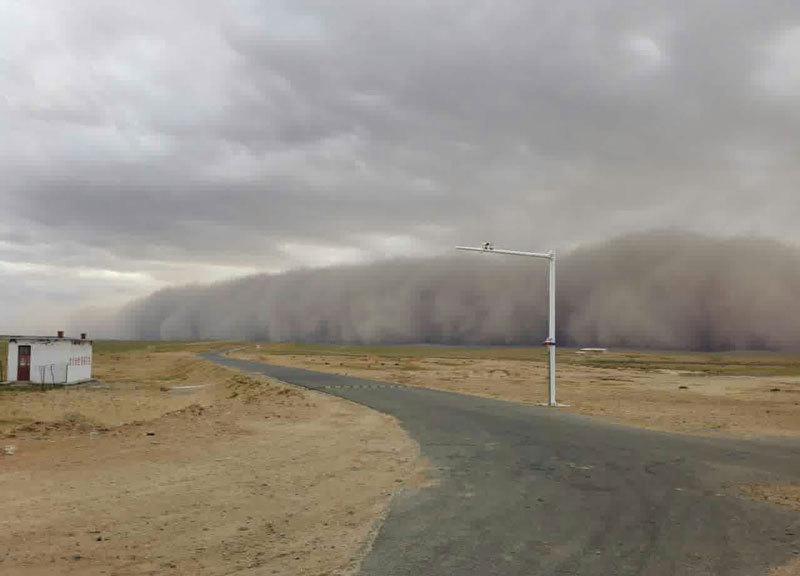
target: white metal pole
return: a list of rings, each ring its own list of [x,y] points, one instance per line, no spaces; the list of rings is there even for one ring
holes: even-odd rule
[[[556,331],[555,314],[556,286],[555,282],[556,272],[555,266],[556,254],[554,250],[546,253],[531,252],[495,249],[489,242],[482,247],[475,247],[457,246],[456,249],[460,250],[509,255],[531,257],[549,260],[548,279],[548,305],[549,309],[548,320],[548,336],[545,342],[548,349],[548,406],[558,406],[556,399]]]
[[[555,311],[556,289],[556,272],[555,268],[556,264],[556,258],[555,251],[551,251],[549,261],[549,288],[548,292],[549,306],[548,336],[549,362],[549,373],[548,406],[557,406],[556,395],[556,323]]]

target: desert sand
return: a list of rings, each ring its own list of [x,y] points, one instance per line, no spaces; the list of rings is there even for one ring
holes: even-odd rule
[[[77,388],[0,393],[3,446],[14,454],[0,454],[0,483],[3,487],[3,513],[0,519],[0,573],[5,575],[102,574],[344,574],[355,570],[393,495],[419,479],[418,448],[392,418],[345,401],[218,367],[187,352],[138,351],[95,357],[96,373],[102,382]]]

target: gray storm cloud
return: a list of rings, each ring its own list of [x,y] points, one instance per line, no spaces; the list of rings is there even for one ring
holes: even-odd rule
[[[128,306],[113,319],[120,336],[147,339],[252,339],[256,340],[370,343],[538,344],[546,334],[546,265],[535,261],[479,255],[394,261],[249,277],[219,284],[166,289]],[[561,344],[709,350],[730,349],[800,349],[800,251],[769,240],[747,237],[720,239],[685,232],[668,231],[633,234],[561,255],[558,267],[558,339]]]
[[[168,2],[109,2],[101,0],[27,0],[0,3],[0,277],[5,287],[0,308],[0,331],[49,329],[65,312],[91,305],[109,306],[166,286],[217,280],[247,274],[447,252],[454,243],[489,238],[503,245],[574,247],[641,230],[678,227],[709,234],[757,234],[800,245],[797,160],[800,150],[800,2],[629,0],[465,0],[445,2],[296,0],[172,0]]]

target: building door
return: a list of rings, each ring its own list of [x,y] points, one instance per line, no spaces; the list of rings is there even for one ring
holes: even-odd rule
[[[29,345],[20,345],[18,348],[18,366],[17,381],[30,381],[31,346]]]

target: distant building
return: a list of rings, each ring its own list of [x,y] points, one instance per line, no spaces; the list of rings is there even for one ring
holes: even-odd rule
[[[71,384],[91,379],[92,370],[93,342],[86,339],[86,333],[79,338],[64,337],[63,332],[59,332],[57,337],[41,336],[11,336],[8,340],[6,379],[10,381],[28,382],[43,384]]]

